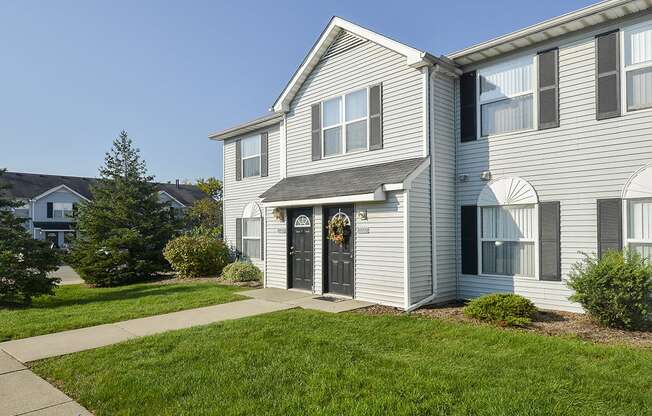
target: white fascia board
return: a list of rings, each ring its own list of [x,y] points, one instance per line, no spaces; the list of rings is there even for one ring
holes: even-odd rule
[[[37,196],[32,199],[34,201],[41,199],[46,196],[63,189],[68,190],[68,191],[85,200],[85,201],[89,201],[89,199],[80,194],[67,186],[62,184],[43,193]]]
[[[177,199],[167,192],[163,190],[159,190],[159,195],[162,194],[164,194],[168,196],[168,197],[176,202],[183,207],[186,208],[186,205],[182,203]]]
[[[380,187],[372,193],[350,195],[344,196],[321,198],[297,200],[293,200],[274,202],[263,202],[263,207],[291,207],[308,206],[332,204],[343,203],[370,202],[383,201],[386,199],[386,194],[382,187]]]
[[[429,53],[421,51],[360,26],[339,17],[333,17],[312,48],[283,91],[272,106],[271,110],[277,112],[285,112],[289,111],[289,103],[298,84],[303,82],[309,73],[314,67],[321,56],[326,50],[329,43],[335,39],[335,35],[341,30],[345,30],[357,36],[368,40],[378,44],[396,52],[406,57],[406,64],[417,68],[426,65],[432,64]]]

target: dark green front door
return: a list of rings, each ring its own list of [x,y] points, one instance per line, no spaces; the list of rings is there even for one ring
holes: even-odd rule
[[[325,207],[325,216],[326,224],[335,216],[342,216],[350,224],[347,228],[347,234],[343,244],[338,244],[325,238],[326,255],[325,253],[327,284],[326,291],[331,293],[349,296],[353,296],[354,284],[354,211],[352,206]]]
[[[288,244],[289,256],[288,254],[289,287],[308,290],[312,290],[313,286],[313,217],[312,208],[290,209],[288,217]]]

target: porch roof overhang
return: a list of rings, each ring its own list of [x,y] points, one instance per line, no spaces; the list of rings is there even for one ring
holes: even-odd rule
[[[305,206],[342,203],[385,201],[387,191],[406,189],[410,186],[411,180],[428,165],[428,158],[414,158],[373,165],[285,178],[273,186],[261,195],[263,205],[276,207]]]

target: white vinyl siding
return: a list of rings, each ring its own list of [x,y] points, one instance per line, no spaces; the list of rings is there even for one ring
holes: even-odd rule
[[[652,118],[647,111],[630,112],[620,117],[597,121],[595,110],[595,35],[617,27],[609,26],[567,40],[563,43],[549,43],[538,45],[537,51],[559,46],[559,81],[560,127],[555,129],[512,133],[489,140],[459,143],[459,122],[457,126],[457,173],[468,175],[469,181],[457,183],[457,216],[461,205],[474,205],[485,183],[479,179],[482,171],[491,171],[494,178],[509,176],[518,176],[530,182],[536,190],[540,201],[561,201],[561,256],[562,282],[547,282],[530,278],[492,277],[460,275],[458,282],[458,297],[469,298],[492,292],[513,292],[529,297],[540,307],[560,310],[581,311],[580,306],[567,300],[572,293],[565,281],[573,264],[582,259],[582,253],[597,253],[597,226],[596,199],[621,198],[624,185],[631,175],[652,160]]]
[[[260,195],[280,180],[280,141],[279,126],[272,126],[264,131],[268,131],[269,176],[248,178],[244,187],[242,181],[236,181],[235,174],[236,168],[236,144],[237,138],[228,139],[223,142],[224,150],[224,179],[223,183],[224,189],[223,209],[224,219],[224,239],[230,247],[236,247],[236,218],[241,218],[245,206],[253,201],[259,202]],[[264,272],[265,262],[259,259],[250,260]],[[285,235],[275,234],[274,237],[280,236],[285,240]],[[269,244],[263,239],[266,248]],[[271,235],[270,230],[265,235]]]
[[[481,274],[534,277],[535,273],[535,257],[536,219],[534,206],[498,206],[496,207],[481,207],[481,233],[480,237],[481,247]]]
[[[534,56],[528,56],[485,68],[479,70],[479,99],[481,126],[480,135],[484,137],[523,130],[532,129],[534,124]]]
[[[287,176],[295,176],[381,163],[424,156],[423,119],[422,113],[423,77],[421,71],[406,65],[404,56],[372,42],[365,42],[321,61],[309,75],[290,104],[290,110],[287,115]],[[335,157],[326,157],[319,160],[312,161],[311,141],[305,139],[311,136],[311,106],[316,103],[380,83],[382,84],[383,107],[383,148],[378,150],[347,153],[343,142],[342,153]],[[341,116],[344,123],[345,114]]]
[[[432,230],[431,217],[430,166],[428,166],[412,183],[409,193],[409,254],[410,288],[409,304],[411,305],[424,299],[433,294],[432,257]]]
[[[388,192],[385,202],[355,204],[356,218],[361,210],[367,210],[367,221],[356,220],[356,229],[365,228],[369,229],[368,233],[355,232],[355,253],[354,257],[355,279],[355,299],[403,308],[405,304],[404,258],[405,254],[404,227],[403,217],[405,210],[405,200],[402,192]]]
[[[652,199],[645,199],[643,200],[631,200],[627,201],[627,215],[626,246],[637,251],[643,256],[652,260]]]
[[[266,266],[265,279],[264,283],[265,287],[271,287],[283,289],[287,289],[287,247],[286,236],[287,225],[285,220],[281,221],[273,217],[273,208],[265,208],[266,214],[266,237],[264,241],[265,249],[265,262]],[[287,211],[282,209],[285,218]]]
[[[623,36],[624,72],[625,70],[626,96],[627,110],[630,111],[652,107],[652,23],[648,22],[644,24],[631,27],[624,30]]]

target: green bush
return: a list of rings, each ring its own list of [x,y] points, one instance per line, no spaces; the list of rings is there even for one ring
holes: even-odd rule
[[[646,329],[652,327],[652,263],[633,250],[627,250],[623,252],[615,251],[607,252],[600,260],[594,255],[586,255],[583,260],[575,264],[569,276],[568,286],[576,292],[569,299],[580,303],[591,317],[602,324],[607,326],[628,329]]]
[[[522,296],[514,294],[488,294],[480,297],[471,301],[464,309],[464,314],[473,318],[498,324],[502,326],[523,326],[530,323],[537,309],[530,300]]]
[[[183,235],[168,242],[163,252],[164,256],[178,274],[183,277],[214,276],[220,274],[227,263],[229,258],[229,251],[227,246],[220,240],[215,239],[205,235],[194,236],[188,235]]]
[[[252,264],[247,262],[236,261],[236,262],[230,264],[224,268],[222,278],[227,281],[234,282],[262,281],[262,273],[259,268]]]

